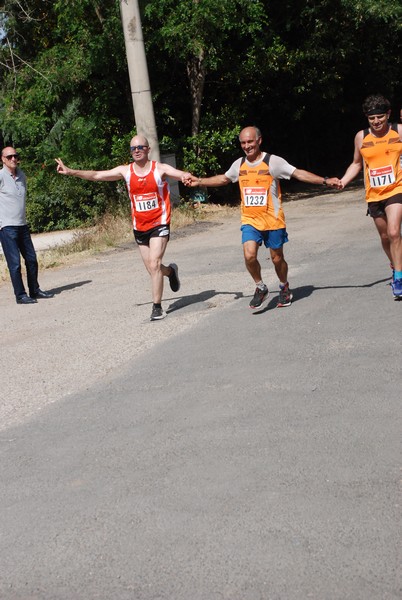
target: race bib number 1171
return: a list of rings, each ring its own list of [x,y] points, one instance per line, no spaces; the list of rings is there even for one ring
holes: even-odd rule
[[[374,169],[369,169],[369,175],[370,183],[371,187],[383,187],[393,183],[395,183],[395,177],[392,165],[381,167]]]

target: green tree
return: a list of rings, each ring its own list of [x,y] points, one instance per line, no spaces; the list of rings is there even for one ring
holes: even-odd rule
[[[402,99],[402,6],[398,0],[140,0],[158,131],[162,149],[176,152],[178,166],[189,166],[199,173],[220,170],[239,152],[235,144],[237,128],[254,123],[262,129],[266,148],[309,170],[329,167],[332,174],[336,164],[349,159],[354,132],[365,123],[360,107],[365,95],[379,91],[387,95],[398,109]],[[133,129],[133,114],[118,0],[3,0],[0,9],[0,127],[3,144],[12,144],[21,151],[24,168],[30,178],[28,210],[36,229],[63,227],[90,220],[127,200],[118,185],[95,185],[56,177],[53,158],[59,155],[74,167],[105,168],[129,159],[125,149]]]
[[[119,205],[121,198],[116,186],[103,185],[91,192],[84,183],[55,181],[55,156],[61,156],[71,164],[88,168],[105,168],[110,166],[111,149],[116,137],[122,137],[134,128],[118,2],[111,0],[101,3],[90,0],[71,0],[67,2],[9,0],[4,3],[1,22],[5,34],[1,42],[0,59],[3,78],[0,105],[1,132],[4,144],[12,144],[20,149],[24,168],[30,177],[28,211],[34,229],[61,227],[89,221],[105,211]]]
[[[157,46],[159,52],[166,52],[167,62],[180,63],[187,75],[191,102],[191,134],[196,135],[199,131],[202,104],[204,96],[204,89],[207,75],[215,73],[227,67],[233,57],[233,47],[252,47],[256,37],[263,33],[267,20],[263,2],[256,0],[152,0],[145,3],[146,30],[150,35],[149,46]],[[159,24],[151,30],[150,24]],[[232,68],[237,66],[233,63]]]
[[[150,54],[151,79],[158,95],[157,104],[167,126],[177,136],[187,127],[189,112],[185,99],[192,98],[192,133],[217,130],[222,131],[235,124],[258,123],[276,151],[309,168],[320,165],[332,167],[350,150],[350,138],[363,121],[360,108],[363,98],[369,93],[382,91],[398,104],[402,96],[401,77],[401,5],[399,0],[303,0],[270,0],[266,2],[220,3],[209,0],[190,1],[150,0],[144,3],[146,37]],[[204,67],[198,78],[192,74],[191,61]],[[255,19],[250,21],[242,18],[247,10],[254,11]],[[322,149],[328,138],[336,141]]]

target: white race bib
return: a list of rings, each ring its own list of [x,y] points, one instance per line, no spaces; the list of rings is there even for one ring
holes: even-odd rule
[[[374,188],[383,187],[393,183],[395,183],[395,175],[391,164],[387,166],[381,167],[374,169],[369,169],[369,173],[370,185]]]
[[[267,205],[267,192],[266,188],[262,187],[248,187],[244,189],[244,205],[248,207],[265,206]]]
[[[137,212],[144,212],[153,210],[158,208],[158,198],[155,192],[147,193],[140,195],[134,195],[135,208]]]

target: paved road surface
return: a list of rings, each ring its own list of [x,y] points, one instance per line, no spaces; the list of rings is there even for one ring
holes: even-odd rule
[[[291,308],[275,309],[277,286],[270,262],[262,263],[272,294],[267,310],[253,315],[247,308],[253,288],[242,263],[238,224],[234,219],[171,240],[167,260],[178,260],[183,285],[177,296],[166,290],[167,320],[150,324],[149,285],[138,255],[129,247],[106,253],[77,266],[41,273],[44,289],[54,289],[56,298],[27,307],[14,305],[8,285],[0,287],[2,389],[0,446],[1,450],[0,597],[5,600],[380,600],[400,599],[400,431],[402,302],[393,302],[389,286],[390,271],[359,194],[345,192],[287,205],[290,242],[286,248],[295,300]]]

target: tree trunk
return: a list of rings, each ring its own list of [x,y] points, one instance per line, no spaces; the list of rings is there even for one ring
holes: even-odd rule
[[[192,118],[191,133],[193,136],[198,134],[199,128],[201,109],[206,72],[204,61],[204,51],[200,50],[198,56],[193,56],[187,63],[187,74],[189,79],[192,109]]]

